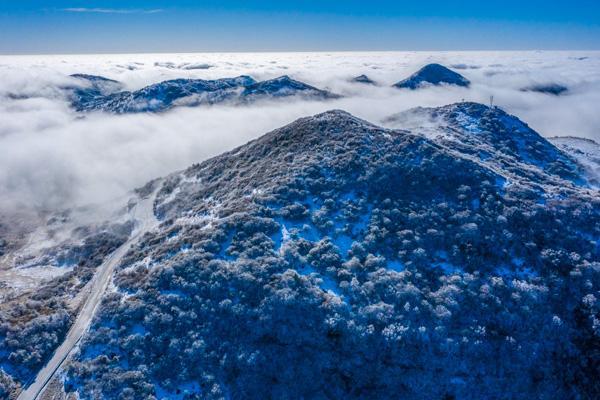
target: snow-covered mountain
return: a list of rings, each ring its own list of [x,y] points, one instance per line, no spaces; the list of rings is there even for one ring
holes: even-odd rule
[[[191,106],[208,105],[227,102],[240,103],[266,99],[296,96],[312,99],[330,99],[340,97],[327,91],[316,88],[285,76],[270,80],[259,82],[248,76],[241,76],[234,78],[228,78],[213,80],[191,79],[178,79],[160,82],[132,92],[128,91],[115,92],[100,96],[91,95],[86,97],[77,95],[73,98],[72,105],[78,111],[102,111],[116,113],[158,112],[167,110],[177,106]]]
[[[476,103],[459,103],[437,108],[416,108],[387,118],[384,122],[389,126],[409,129],[428,138],[481,164],[499,171],[503,171],[503,175],[512,182],[525,180],[540,184],[548,182],[555,185],[557,177],[578,184],[589,184],[589,180],[580,164],[574,162],[574,158],[561,151],[519,119],[496,107],[492,108]]]
[[[154,213],[161,225],[148,231],[120,261],[97,315],[56,385],[82,398],[164,398],[241,399],[290,398],[466,399],[595,398],[600,391],[596,377],[600,272],[600,197],[581,161],[546,140],[518,119],[499,109],[472,103],[460,103],[438,108],[413,110],[390,117],[383,128],[341,111],[331,111],[296,121],[226,153],[149,184],[139,192],[147,198],[154,192]],[[36,348],[38,335],[3,342],[2,365],[15,367],[13,353],[23,355]],[[15,373],[0,382],[5,389],[27,375]],[[37,333],[53,325],[45,320],[35,325]]]
[[[341,96],[314,87],[293,79],[288,76],[281,76],[281,77],[269,80],[246,85],[240,97],[245,101],[251,101],[259,99],[294,96],[301,96],[305,98],[320,99],[322,100],[339,98]]]
[[[409,77],[393,85],[394,87],[404,89],[404,88],[414,90],[429,85],[437,86],[440,85],[452,85],[464,87],[470,87],[470,81],[461,75],[453,71],[442,65],[433,63],[435,64],[428,64]]]

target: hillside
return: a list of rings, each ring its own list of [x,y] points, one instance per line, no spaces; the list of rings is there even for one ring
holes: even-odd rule
[[[337,110],[299,120],[229,152],[166,177],[158,191],[154,210],[161,223],[124,257],[114,276],[114,289],[106,298],[66,375],[65,390],[76,391],[81,398],[178,398],[380,398],[435,399],[594,398],[598,393],[598,312],[597,289],[600,284],[600,200],[576,160],[552,145],[512,115],[469,102],[404,115],[405,130],[382,128]],[[424,124],[430,114],[445,124]]]

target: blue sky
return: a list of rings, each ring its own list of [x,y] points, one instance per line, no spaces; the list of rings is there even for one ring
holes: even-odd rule
[[[560,0],[450,1],[316,0],[244,1],[216,0],[198,1],[184,0],[162,1],[151,0],[141,1],[66,1],[0,0],[0,54],[62,53],[164,52],[226,51],[397,50],[508,50],[531,49],[600,49],[600,0]]]

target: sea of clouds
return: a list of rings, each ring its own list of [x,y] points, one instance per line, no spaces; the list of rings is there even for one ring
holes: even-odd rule
[[[600,140],[600,52],[383,52],[378,53],[263,53],[104,55],[0,56],[0,214],[9,214],[17,210],[57,210],[78,205],[108,202],[156,177],[165,175],[235,147],[298,118],[331,109],[343,109],[377,124],[390,115],[416,106],[439,106],[463,100],[487,103],[492,95],[496,104],[519,117],[545,137],[571,135]],[[129,91],[167,79],[182,78],[214,79],[245,74],[260,80],[285,75],[342,95],[342,99],[324,102],[287,99],[242,106],[182,107],[160,114],[113,115],[100,113],[79,114],[70,109],[63,87],[80,84],[68,75],[74,73],[96,74],[121,81]],[[393,89],[390,85],[409,76],[424,64],[438,62],[452,68],[472,81],[471,89],[443,87],[411,91]],[[557,83],[570,87],[568,95],[556,96],[520,91],[524,86]],[[365,73],[380,84],[374,87],[349,82],[350,78]]]

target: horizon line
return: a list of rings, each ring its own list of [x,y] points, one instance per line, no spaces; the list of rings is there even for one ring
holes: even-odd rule
[[[440,53],[463,52],[468,53],[499,52],[596,52],[600,52],[600,48],[575,48],[571,49],[453,49],[437,50],[433,49],[409,50],[226,50],[220,51],[216,50],[196,51],[162,51],[106,52],[61,52],[53,53],[49,52],[29,53],[21,53],[17,52],[9,53],[0,53],[0,56],[38,56],[42,55],[53,56],[92,55],[137,55],[160,54],[221,54],[246,53],[250,54],[271,53],[397,53],[429,53],[433,52]]]

